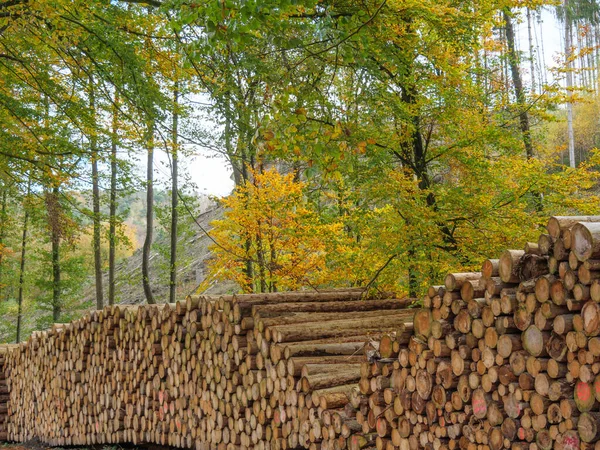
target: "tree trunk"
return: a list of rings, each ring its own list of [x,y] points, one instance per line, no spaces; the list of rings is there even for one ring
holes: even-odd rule
[[[93,240],[94,262],[95,279],[96,301],[96,308],[99,310],[104,307],[103,290],[102,282],[103,282],[101,251],[101,231],[100,208],[99,173],[98,172],[98,153],[97,138],[93,130],[90,137],[90,145],[92,169],[92,184],[93,206]],[[94,89],[90,79],[90,107],[94,123],[96,120],[96,115]]]
[[[116,205],[117,173],[117,156],[118,138],[117,134],[118,130],[118,96],[115,94],[113,109],[111,147],[111,154],[110,165],[111,169],[110,188],[109,223],[109,269],[108,280],[109,284],[108,301],[110,305],[114,305],[115,301],[115,269],[116,247]]]
[[[268,291],[265,273],[266,264],[262,240],[261,225],[261,221],[259,218],[258,225],[258,231],[255,238],[256,239],[257,255],[257,261],[259,272],[259,292],[264,293]]]
[[[567,102],[567,116],[568,138],[569,164],[573,169],[576,165],[575,160],[573,121],[572,93],[573,81],[573,75],[571,70],[572,66],[571,62],[572,52],[572,25],[569,11],[569,0],[564,0],[565,19],[565,45],[566,85],[568,101]]]
[[[277,292],[277,286],[274,280],[273,271],[273,267],[275,267],[277,263],[277,251],[276,253],[274,238],[273,231],[271,228],[269,235],[270,258],[269,271],[270,282],[269,283],[269,288],[270,292]]]
[[[52,285],[52,300],[53,320],[55,323],[59,321],[61,310],[61,279],[60,256],[60,240],[61,230],[60,217],[61,215],[59,201],[59,190],[58,186],[54,186],[51,192],[47,191],[46,199],[48,218],[51,236],[51,253],[53,278]]]
[[[232,139],[234,133],[232,130],[233,110],[231,107],[231,98],[227,99],[227,114],[225,118],[224,133],[224,137],[226,152],[233,170],[233,175],[235,187],[242,186],[248,179],[247,168],[243,157],[241,158],[238,156],[241,152],[239,142],[234,150]],[[244,263],[244,274],[249,281],[248,285],[251,291],[254,292],[254,270],[252,260],[250,253],[252,246],[252,239],[246,237],[243,248],[246,259]]]
[[[538,60],[539,64],[539,73],[540,71],[539,80],[540,86],[548,84],[547,77],[547,72],[545,62],[545,55],[544,40],[542,39],[538,40],[538,29],[536,29],[536,43],[540,53]],[[543,23],[541,17],[541,9],[536,12],[537,19],[536,19],[539,26],[539,35],[543,37]]]
[[[416,297],[418,293],[418,284],[417,275],[414,263],[409,262],[407,269],[408,278],[408,282],[409,296]],[[414,253],[415,253],[413,249],[409,249],[408,253],[409,257],[409,261],[412,261],[414,257]]]
[[[29,210],[27,203],[31,188],[31,180],[28,180],[27,194],[23,203],[24,215],[22,232],[21,251],[21,257],[19,273],[18,305],[17,325],[16,334],[16,343],[21,342],[22,322],[22,309],[23,297],[24,281],[27,235],[28,230]]]
[[[587,86],[591,91],[595,91],[595,83],[594,81],[596,77],[595,68],[593,61],[593,54],[592,52],[594,48],[593,37],[590,30],[585,36],[586,48],[589,51],[586,56],[586,68],[588,72],[588,82]]]
[[[531,88],[531,92],[536,95],[535,67],[535,61],[533,40],[532,27],[532,21],[531,12],[530,8],[527,8],[527,20],[528,36],[529,46],[530,66]]]
[[[576,59],[576,69],[575,85],[580,88],[585,87],[587,82],[586,72],[584,69],[584,58],[580,57]],[[575,33],[576,41],[576,47],[581,50],[583,47],[583,42],[580,33]]]
[[[0,213],[0,302],[2,298],[3,287],[2,282],[2,272],[4,261],[4,238],[6,230],[6,221],[7,215],[6,211],[7,205],[7,190],[8,188],[5,183],[2,193],[2,201]]]
[[[508,49],[508,57],[517,104],[519,111],[519,118],[523,141],[527,158],[533,158],[533,148],[531,138],[529,122],[529,118],[526,110],[525,99],[522,81],[519,68],[519,59],[516,51],[514,31],[509,8],[503,10],[503,15],[505,22],[505,31]]]
[[[594,59],[593,57],[595,72],[599,75],[593,79],[597,81],[595,82],[593,87],[596,92],[600,92],[600,69],[598,66],[600,62],[600,25],[595,23],[594,28]]]
[[[504,89],[505,100],[506,104],[510,104],[510,93],[509,70],[509,65],[505,58],[501,58],[502,70],[502,81]],[[507,43],[506,30],[504,27],[501,31],[503,43]],[[503,44],[503,51],[505,51]]]
[[[146,235],[143,247],[142,262],[142,274],[144,291],[147,303],[151,304],[155,303],[150,285],[149,274],[149,258],[153,237],[153,204],[154,200],[153,183],[153,164],[154,142],[153,136],[154,130],[154,121],[150,120],[148,125],[147,136],[147,172],[146,187],[147,191],[146,200],[147,204],[146,225]]]
[[[244,245],[244,249],[246,257],[244,272],[249,282],[250,293],[254,293],[254,268],[252,260],[251,252],[252,246],[252,241],[249,237],[245,239]]]
[[[418,188],[422,191],[428,191],[426,199],[427,206],[436,212],[437,208],[435,195],[431,189],[432,182],[428,172],[429,162],[427,152],[427,142],[421,131],[421,120],[420,111],[416,107],[418,103],[418,93],[415,84],[400,85],[402,102],[410,108],[415,108],[409,124],[405,130],[407,138],[401,145],[401,150],[394,153],[402,164],[411,168],[415,177],[418,181]],[[456,240],[447,223],[437,222],[445,245],[443,249],[449,252],[456,250]],[[408,273],[409,295],[416,295],[418,288],[418,273],[413,265],[408,266]],[[416,252],[414,248],[408,248],[409,260]],[[408,74],[412,74],[415,68],[411,65],[406,70]],[[402,218],[408,222],[410,218]]]
[[[253,258],[251,252],[254,242],[253,238],[248,234],[245,243],[246,258],[245,271],[247,277],[250,282],[249,284],[251,287],[251,292],[255,292],[254,280],[255,276],[255,271],[253,262]],[[241,150],[242,155],[241,162],[242,183],[246,183],[250,182],[249,178],[248,169],[246,162],[245,152]]]
[[[174,303],[176,295],[177,258],[177,239],[178,217],[178,120],[179,118],[178,113],[179,85],[177,81],[174,88],[173,97],[174,104],[173,111],[172,136],[172,187],[171,210],[171,231],[170,254],[170,303]]]

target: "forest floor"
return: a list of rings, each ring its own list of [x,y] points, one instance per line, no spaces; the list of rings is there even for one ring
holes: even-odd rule
[[[146,446],[142,445],[138,446],[124,444],[120,445],[101,445],[81,447],[67,447],[64,449],[73,450],[134,450],[138,449],[149,450],[163,450],[169,448],[153,445]],[[34,440],[24,443],[0,443],[0,450],[62,450],[64,447],[51,447],[39,441]]]

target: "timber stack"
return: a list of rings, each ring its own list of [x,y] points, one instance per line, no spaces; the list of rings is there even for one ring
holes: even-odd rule
[[[16,347],[13,345],[8,345],[4,346],[0,346],[0,441],[6,441],[7,439],[8,406],[9,394],[7,382],[4,369],[5,368],[6,354],[9,348]]]
[[[507,250],[499,258],[484,261],[481,272],[448,274],[443,285],[430,287],[423,301],[424,309],[415,314],[414,333],[406,347],[389,348],[394,337],[383,338],[379,346],[381,360],[365,363],[359,388],[368,405],[355,414],[362,429],[347,442],[351,450],[373,445],[378,449],[512,449],[567,450],[600,448],[600,216],[584,217],[551,217],[545,233],[534,243],[527,243],[523,250]]]
[[[480,272],[447,274],[443,285],[430,287],[417,310],[410,299],[383,298],[364,301],[362,291],[261,294],[215,297],[193,296],[178,304],[105,308],[73,323],[35,334],[27,343],[5,351],[5,370],[10,396],[6,426],[9,440],[25,441],[35,437],[53,445],[142,442],[206,450],[268,449],[351,450],[370,449],[567,450],[600,448],[600,216],[552,217],[539,240],[484,262]]]
[[[36,333],[25,343],[5,351],[5,372],[10,393],[7,422],[7,440],[21,442],[38,439],[51,445],[85,445],[123,443],[147,443],[197,449],[226,448],[288,448],[313,445],[324,440],[350,436],[351,430],[339,413],[348,401],[348,392],[358,384],[368,342],[377,342],[384,331],[402,334],[407,342],[412,332],[413,309],[407,309],[411,301],[391,298],[364,300],[363,290],[340,290],[320,293],[301,292],[213,297],[197,296],[175,304],[108,307],[69,324],[57,324],[50,330]]]

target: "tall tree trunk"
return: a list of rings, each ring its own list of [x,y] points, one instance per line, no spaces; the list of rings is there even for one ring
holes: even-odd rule
[[[529,45],[530,67],[531,87],[531,91],[534,95],[536,92],[535,64],[535,58],[533,41],[532,26],[532,21],[531,12],[530,8],[527,8],[527,21],[528,35]]]
[[[179,91],[179,85],[177,81],[174,88],[173,97],[174,104],[173,111],[172,136],[172,187],[171,210],[171,231],[170,254],[170,303],[174,303],[176,295],[177,261],[177,246],[178,224],[178,123],[179,115],[178,111]]]
[[[412,168],[414,176],[418,181],[418,188],[422,191],[427,192],[426,203],[433,211],[437,211],[438,207],[435,195],[431,189],[432,183],[428,170],[429,166],[425,141],[421,129],[420,115],[419,111],[413,112],[412,123],[407,131],[407,136],[411,136],[401,146],[402,150],[402,154],[396,154],[405,165]],[[439,222],[437,224],[441,233],[444,244],[444,250],[453,253],[456,249],[457,243],[455,238],[447,223]],[[416,264],[411,262],[408,267],[409,295],[416,296],[418,292],[418,278]],[[417,104],[417,93],[415,85],[408,85],[406,86],[401,86],[402,95],[402,101],[407,105],[413,106]],[[416,252],[415,248],[408,248],[407,252],[411,261]],[[403,217],[404,221],[410,222],[410,217]],[[410,74],[414,68],[410,66]]]
[[[418,293],[419,285],[417,277],[417,273],[415,269],[415,264],[412,262],[414,258],[415,253],[413,249],[409,249],[408,254],[408,258],[410,262],[407,269],[408,277],[409,296],[413,297],[417,297]]]
[[[255,290],[255,285],[254,281],[255,275],[255,270],[253,260],[251,253],[250,253],[254,244],[253,238],[249,233],[245,243],[245,247],[247,258],[245,268],[245,272],[249,280],[251,280],[252,292],[256,291]],[[242,183],[248,183],[250,180],[248,170],[248,164],[241,140],[238,140],[238,148],[241,155],[241,165]]]
[[[586,45],[588,52],[586,56],[588,76],[588,87],[590,90],[595,92],[595,85],[596,73],[594,61],[594,57],[593,53],[594,47],[593,36],[591,31],[587,31],[586,36],[585,35]],[[590,30],[592,30],[593,24],[590,24]]]
[[[565,47],[566,73],[567,105],[567,117],[568,139],[569,165],[573,168],[576,166],[574,143],[573,118],[572,92],[573,84],[573,79],[571,59],[572,55],[572,23],[569,10],[570,7],[569,0],[564,0],[565,19]]]
[[[51,234],[52,257],[53,287],[52,306],[53,312],[53,321],[58,323],[61,312],[61,279],[60,256],[61,214],[59,202],[59,190],[58,186],[53,186],[52,191],[47,193],[47,202],[48,216]]]
[[[99,156],[95,131],[92,131],[90,138],[90,144],[92,171],[93,217],[93,241],[94,261],[95,279],[96,301],[96,308],[99,310],[104,307],[103,290],[103,281],[101,251],[101,231],[100,208],[99,173],[98,172],[98,160]],[[94,123],[96,120],[95,97],[94,93],[93,80],[90,79],[90,107]]]
[[[2,201],[0,213],[0,301],[2,300],[2,296],[3,290],[2,280],[4,260],[4,240],[6,229],[6,223],[7,215],[6,211],[7,205],[7,192],[8,188],[5,182],[4,184],[2,194]]]
[[[585,58],[580,57],[575,61],[578,66],[578,74],[576,78],[576,86],[582,88],[586,86],[587,82],[587,74],[585,68]],[[576,45],[580,52],[584,46],[582,37],[580,33],[576,32],[575,35],[577,40]]]
[[[240,157],[238,156],[240,151],[239,145],[238,144],[235,151],[232,142],[233,133],[232,128],[233,112],[231,106],[231,99],[228,97],[227,108],[228,113],[225,118],[224,137],[226,151],[232,167],[235,187],[241,186],[247,181],[247,171],[243,159],[240,164]],[[251,238],[245,239],[243,250],[246,256],[244,270],[244,274],[249,282],[249,286],[252,291],[254,291],[254,273],[252,259],[250,253],[252,245]]]
[[[503,9],[503,17],[505,21],[505,31],[508,49],[508,57],[517,105],[519,109],[519,121],[527,158],[533,158],[533,149],[530,132],[529,119],[526,109],[525,99],[522,81],[519,68],[519,61],[515,46],[515,40],[514,31],[510,15],[511,13],[509,9]]]
[[[271,230],[270,239],[270,262],[269,266],[270,286],[270,292],[277,292],[278,290],[277,286],[274,280],[273,269],[276,265],[277,261],[277,254],[275,249],[275,245],[274,238],[272,231]]]
[[[16,334],[16,343],[21,342],[22,324],[22,309],[23,301],[24,279],[26,255],[26,250],[29,215],[29,208],[27,204],[29,198],[31,187],[31,180],[28,181],[27,193],[23,203],[24,215],[22,231],[21,252],[21,257],[19,273],[18,303],[17,325]]]
[[[502,79],[504,87],[504,92],[505,104],[509,104],[511,100],[510,88],[509,75],[509,65],[505,58],[501,58],[502,70]],[[506,28],[501,30],[503,45],[503,51],[505,51],[504,45],[507,41],[506,32]]]
[[[109,263],[108,284],[109,282],[108,299],[109,305],[114,305],[115,301],[115,270],[116,248],[116,210],[117,204],[116,200],[117,180],[117,160],[118,134],[118,95],[115,93],[112,116],[111,156],[110,161],[111,174],[110,179],[109,231]]]
[[[258,231],[256,234],[257,260],[258,267],[259,271],[259,292],[268,292],[268,288],[266,280],[266,274],[265,270],[266,264],[264,251],[262,241],[261,225],[261,221],[259,218],[258,225]]]
[[[596,23],[594,26],[594,65],[596,73],[595,83],[594,84],[594,88],[598,94],[600,91],[600,66],[599,68],[600,60],[600,24]]]
[[[483,45],[483,60],[484,76],[483,74],[484,80],[484,98],[485,106],[487,107],[491,101],[491,96],[489,95],[490,87],[489,89],[490,83],[490,72],[488,66],[488,57],[487,46]]]
[[[541,39],[540,40],[540,44],[538,47],[541,52],[539,69],[540,67],[540,84],[547,85],[548,83],[547,76],[547,72],[545,62],[545,51],[543,35],[543,22],[541,18],[541,8],[538,12],[538,22]],[[537,41],[537,31],[536,33],[536,43]]]
[[[148,124],[147,137],[146,141],[147,145],[147,169],[146,188],[147,192],[146,199],[147,207],[146,218],[146,235],[143,247],[142,262],[142,277],[144,293],[148,304],[154,304],[155,300],[152,293],[149,276],[149,259],[153,237],[153,204],[154,200],[153,181],[153,164],[154,142],[154,121],[152,118]]]

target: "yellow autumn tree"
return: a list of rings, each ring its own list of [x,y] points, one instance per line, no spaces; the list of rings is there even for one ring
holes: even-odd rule
[[[226,211],[223,219],[213,222],[212,238],[214,242],[212,249],[214,256],[209,264],[209,275],[199,290],[216,280],[235,280],[244,292],[270,292],[335,283],[333,270],[328,267],[327,260],[328,253],[335,250],[336,243],[343,234],[341,223],[324,223],[306,199],[303,192],[305,184],[294,179],[294,173],[281,174],[274,167],[258,172],[251,172],[251,179],[235,189],[233,194],[221,201]]]

